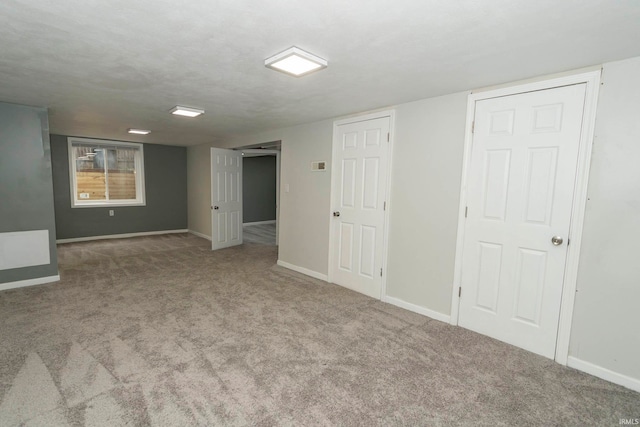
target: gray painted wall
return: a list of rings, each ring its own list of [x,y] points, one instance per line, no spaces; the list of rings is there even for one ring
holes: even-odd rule
[[[243,219],[244,223],[273,220],[276,219],[276,156],[262,156],[260,157],[247,157],[243,158]]]
[[[51,135],[53,171],[53,181],[57,235],[57,239],[62,239],[153,231],[187,229],[187,192],[186,147],[181,147],[151,144],[144,144],[144,162],[146,197],[146,206],[71,208],[71,203],[67,136]],[[116,214],[111,218],[107,212],[112,208]]]
[[[54,210],[52,183],[51,156],[48,127],[47,109],[0,103],[0,232],[10,232],[40,230],[48,230],[51,263],[47,265],[19,268],[0,271],[0,283],[5,283],[58,275]]]

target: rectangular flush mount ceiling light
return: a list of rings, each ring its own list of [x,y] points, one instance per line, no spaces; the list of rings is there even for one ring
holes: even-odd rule
[[[299,77],[321,69],[326,68],[328,64],[326,60],[312,54],[296,47],[292,47],[265,60],[265,66],[294,76]]]
[[[196,117],[200,115],[204,114],[204,110],[189,107],[177,106],[170,111],[173,115],[177,115],[189,117]]]
[[[130,128],[129,130],[128,128],[128,133],[133,134],[146,135],[150,133],[152,131],[148,130],[138,129]]]

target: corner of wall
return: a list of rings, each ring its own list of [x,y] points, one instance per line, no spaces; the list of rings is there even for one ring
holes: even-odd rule
[[[211,191],[210,162],[211,156],[210,152],[211,146],[209,143],[200,145],[187,147],[187,199],[188,229],[195,234],[205,238],[211,239],[211,222],[210,211]]]

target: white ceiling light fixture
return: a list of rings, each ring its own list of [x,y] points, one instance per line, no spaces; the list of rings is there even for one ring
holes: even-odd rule
[[[149,130],[137,129],[133,128],[129,128],[128,131],[128,133],[133,134],[146,135],[152,132]]]
[[[177,106],[170,110],[171,114],[189,117],[196,117],[201,115],[205,112],[204,110],[188,107],[181,106]]]
[[[270,57],[265,60],[265,66],[272,69],[297,77],[300,77],[327,67],[329,63],[324,59],[298,48],[294,46],[284,51]]]

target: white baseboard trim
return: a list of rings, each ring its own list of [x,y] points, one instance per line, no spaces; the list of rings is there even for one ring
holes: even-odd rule
[[[211,241],[212,239],[212,237],[202,233],[194,231],[195,230],[188,230],[189,233],[194,235],[205,239]]]
[[[384,295],[382,298],[382,301],[399,307],[408,310],[431,318],[436,320],[448,323],[450,322],[450,316],[404,301],[400,299]]]
[[[610,370],[572,356],[568,356],[567,366],[584,372],[613,383],[617,384],[635,391],[640,392],[640,379],[636,379]]]
[[[288,269],[295,271],[314,278],[328,282],[328,275],[320,273],[301,267],[279,260],[278,259],[277,264],[278,265]]]
[[[54,276],[50,276],[31,279],[19,281],[4,283],[0,284],[0,291],[12,289],[32,286],[55,282],[60,280],[60,275],[56,275]]]
[[[98,240],[111,239],[116,239],[136,237],[156,235],[169,234],[186,233],[190,231],[186,229],[179,229],[177,230],[164,230],[156,231],[142,232],[119,234],[108,235],[92,236],[76,238],[62,239],[57,239],[55,243],[60,244],[78,242]]]
[[[263,221],[251,222],[243,223],[243,226],[250,226],[266,224],[275,224],[276,222],[276,220],[266,220],[268,221]]]

